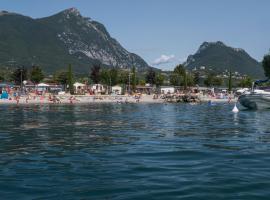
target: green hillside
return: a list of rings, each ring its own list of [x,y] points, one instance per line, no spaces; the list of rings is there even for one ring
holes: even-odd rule
[[[200,66],[204,66],[213,70],[217,72],[222,72],[226,70],[230,70],[230,69],[234,72],[238,72],[244,75],[248,75],[257,78],[264,77],[263,69],[260,63],[247,54],[243,49],[235,48],[230,47],[219,41],[217,42],[204,42],[195,54],[189,56],[185,64],[187,68],[191,69],[195,68],[199,68]]]
[[[83,17],[76,9],[71,8],[50,17],[39,19],[35,19],[17,14],[5,12],[0,12],[0,66],[5,66],[13,59],[19,65],[31,66],[33,63],[41,66],[45,72],[52,73],[57,70],[65,67],[71,63],[76,73],[86,73],[94,63],[100,63],[105,66],[124,68],[135,66],[141,71],[149,67],[145,61],[138,56],[127,51],[114,39],[110,36],[105,27],[101,24],[88,18]]]

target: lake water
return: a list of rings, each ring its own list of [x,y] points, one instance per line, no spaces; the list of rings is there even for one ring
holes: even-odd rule
[[[240,111],[237,115],[231,112],[233,105],[223,104],[218,104],[214,106],[202,105],[172,104],[95,104],[91,105],[54,105],[30,106],[0,105],[0,199],[150,199],[270,199],[270,111]]]

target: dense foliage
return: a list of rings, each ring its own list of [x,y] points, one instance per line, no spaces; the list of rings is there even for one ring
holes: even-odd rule
[[[194,79],[192,75],[187,72],[186,68],[182,65],[180,64],[175,67],[173,72],[170,78],[170,81],[172,85],[177,86],[184,86],[184,89],[187,89],[187,86],[193,86],[194,84]]]
[[[25,79],[26,81],[28,77],[27,70],[25,67],[21,67],[19,68],[18,68],[15,70],[14,71],[12,74],[12,78],[15,84],[18,85],[22,85],[22,83]]]
[[[147,72],[146,77],[145,75],[145,79],[146,83],[148,83],[152,85],[155,84],[156,77],[156,73],[151,67]]]
[[[101,72],[100,74],[101,70],[101,66],[97,64],[96,64],[91,68],[90,77],[94,84],[100,83],[101,79]]]
[[[264,69],[265,75],[266,77],[270,78],[270,54],[266,55],[265,55],[263,59],[262,64]]]
[[[252,86],[252,79],[248,76],[244,78],[238,83],[239,88],[240,87],[245,88],[251,88]]]
[[[67,85],[68,83],[68,72],[66,71],[60,70],[62,71],[57,71],[54,75],[53,79],[54,81],[63,85]]]
[[[38,83],[42,80],[43,80],[45,76],[44,75],[42,69],[38,66],[33,66],[30,72],[30,79],[33,83],[37,84]]]
[[[223,80],[220,78],[216,76],[212,73],[209,73],[204,81],[204,84],[209,87],[216,86],[221,86],[223,84]]]
[[[70,94],[73,94],[74,92],[73,84],[74,82],[73,77],[74,79],[73,74],[71,64],[70,65],[69,63],[67,76],[68,80],[67,81],[69,86],[69,90]]]

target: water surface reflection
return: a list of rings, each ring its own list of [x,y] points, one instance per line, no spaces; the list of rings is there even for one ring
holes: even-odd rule
[[[265,111],[242,111],[236,114],[231,112],[232,105],[218,104],[216,106],[175,104],[129,104],[125,105],[115,104],[94,104],[92,105],[46,105],[25,107],[21,106],[0,106],[1,117],[0,142],[0,193],[4,199],[142,199],[170,199],[180,198],[215,199],[219,198],[232,199],[250,199],[268,197],[270,193],[268,190],[270,183],[267,178],[270,174],[269,166],[270,140],[270,134],[269,113]]]

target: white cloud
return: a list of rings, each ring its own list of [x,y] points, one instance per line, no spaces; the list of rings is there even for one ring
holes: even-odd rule
[[[178,61],[181,65],[183,63],[186,62],[187,58],[179,58]]]
[[[159,58],[155,59],[153,63],[151,64],[156,65],[165,64],[173,62],[175,59],[175,55],[161,55]]]

